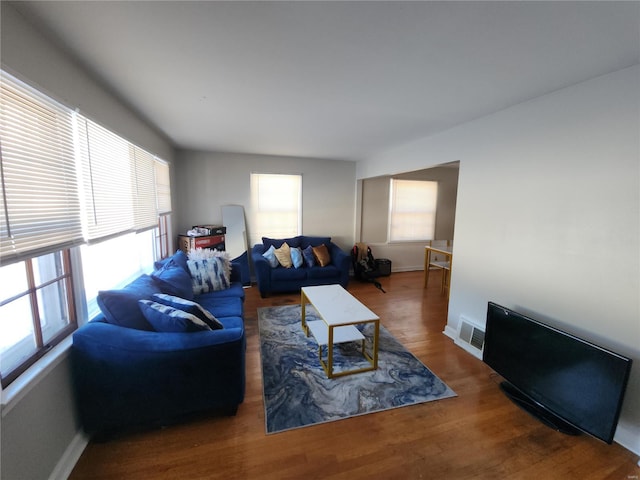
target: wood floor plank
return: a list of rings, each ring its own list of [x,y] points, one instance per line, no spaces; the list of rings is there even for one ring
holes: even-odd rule
[[[256,288],[246,289],[247,377],[246,398],[235,417],[213,417],[205,415],[198,419],[161,429],[124,435],[104,443],[90,443],[73,470],[70,480],[161,479],[412,479],[530,479],[631,480],[640,478],[636,455],[616,444],[608,445],[585,435],[574,437],[555,432],[524,413],[504,396],[497,385],[499,380],[485,364],[460,348],[442,333],[446,323],[446,299],[440,292],[439,272],[433,271],[428,290],[422,289],[422,272],[397,273],[380,279],[386,294],[367,283],[351,282],[349,291],[381,317],[383,325],[416,356],[457,393],[459,397],[375,413],[270,435],[265,435],[265,424],[256,308],[264,306],[299,304],[299,293],[283,294],[261,299]]]

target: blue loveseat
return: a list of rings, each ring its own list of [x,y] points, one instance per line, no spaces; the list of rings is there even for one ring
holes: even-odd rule
[[[351,264],[350,256],[331,241],[330,237],[297,236],[292,238],[280,239],[274,239],[263,237],[263,243],[254,245],[251,252],[251,256],[254,267],[259,292],[263,298],[273,292],[288,292],[299,291],[301,287],[316,285],[339,284],[346,288],[349,281],[349,271]],[[330,262],[324,266],[319,265],[318,262],[305,261],[297,268],[293,266],[287,268],[275,263],[270,264],[268,259],[263,255],[273,246],[275,250],[281,248],[285,242],[291,249],[298,248],[303,251],[311,247],[318,247],[324,244],[330,257]]]
[[[156,264],[157,270],[150,275],[143,275],[123,289],[100,293],[97,299],[103,313],[74,332],[71,356],[75,391],[80,420],[86,433],[108,435],[120,430],[170,424],[192,414],[207,411],[233,415],[245,396],[245,351],[246,345],[243,315],[244,292],[237,267],[233,266],[230,288],[193,296],[184,253],[179,251],[167,261]],[[150,324],[141,313],[139,300],[159,298],[158,293],[191,299],[216,317],[223,328],[193,332],[155,331],[156,323]]]

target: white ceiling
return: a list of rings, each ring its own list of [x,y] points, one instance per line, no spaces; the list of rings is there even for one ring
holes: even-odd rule
[[[363,2],[206,2],[130,2],[16,2],[15,7],[77,58],[136,111],[165,134],[179,148],[360,160],[399,144],[423,137],[589,78],[640,63],[640,2]]]

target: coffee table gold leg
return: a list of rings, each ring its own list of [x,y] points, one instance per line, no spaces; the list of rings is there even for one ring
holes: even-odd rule
[[[373,368],[377,370],[378,364],[378,353],[379,331],[379,320],[374,321],[374,328],[373,351]]]
[[[306,324],[306,310],[305,306],[306,306],[307,299],[304,292],[301,291],[301,326],[307,337],[309,336],[309,331]]]
[[[333,378],[333,339],[334,327],[329,325],[328,339],[328,343],[327,348],[328,350],[327,355],[328,353],[327,374],[328,378]]]

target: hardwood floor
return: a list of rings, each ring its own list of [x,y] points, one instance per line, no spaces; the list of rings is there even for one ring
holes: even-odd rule
[[[503,395],[491,370],[479,360],[458,347],[444,334],[446,303],[440,292],[439,272],[432,271],[428,291],[422,290],[422,272],[395,273],[380,280],[387,294],[380,292],[371,284],[352,282],[348,290],[380,316],[385,327],[458,394],[456,398],[415,405],[265,436],[257,319],[257,307],[299,303],[299,294],[277,295],[261,300],[256,287],[246,290],[247,372],[246,397],[236,416],[223,418],[207,417],[158,430],[125,435],[105,443],[89,443],[69,479],[331,479],[560,479],[627,480],[640,478],[636,455],[616,444],[609,445],[585,435],[574,437],[555,432],[524,413]]]

